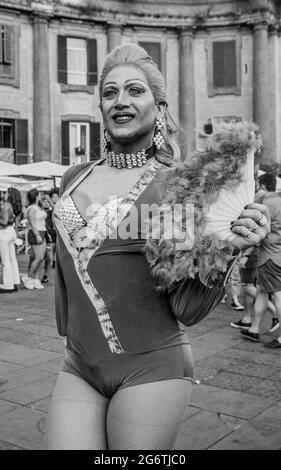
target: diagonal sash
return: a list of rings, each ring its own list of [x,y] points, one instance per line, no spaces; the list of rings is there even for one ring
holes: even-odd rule
[[[54,222],[67,250],[72,257],[75,269],[83,288],[96,311],[101,328],[111,352],[119,354],[124,352],[123,348],[118,338],[113,326],[107,306],[94,285],[88,273],[87,268],[90,259],[106,239],[100,240],[90,248],[85,248],[82,250],[78,250],[69,235],[63,214],[65,205],[69,206],[69,198],[72,199],[70,194],[79,184],[94,168],[96,164],[100,162],[99,160],[89,167],[78,179],[73,182],[57,202],[54,212]],[[162,168],[162,164],[153,158],[130,192],[123,198],[122,205],[127,208],[122,215],[120,220],[115,218],[110,222],[111,226],[110,230],[114,231],[133,205],[141,195],[154,177],[158,169]],[[81,217],[75,205],[73,210],[77,210],[76,216]]]

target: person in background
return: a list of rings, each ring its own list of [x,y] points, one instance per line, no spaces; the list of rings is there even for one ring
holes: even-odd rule
[[[56,186],[55,188],[51,189],[48,194],[49,194],[50,199],[52,204],[52,209],[54,209],[54,207],[57,202],[59,198],[59,190]]]
[[[259,248],[256,246],[245,251],[240,261],[239,266],[240,276],[242,285],[245,310],[243,317],[237,321],[233,321],[229,324],[234,328],[246,330],[251,327],[254,314],[254,309],[257,291],[257,272]],[[255,194],[254,201],[257,203],[263,203],[264,198],[266,195],[266,191],[262,189],[259,182],[258,173],[259,164],[257,164],[255,168]],[[268,309],[272,315],[272,325],[268,332],[274,332],[279,326],[279,322],[274,305],[271,301],[271,295],[269,295],[268,304]]]
[[[17,286],[20,284],[20,280],[19,269],[16,254],[15,243],[17,236],[15,228],[15,222],[22,212],[22,205],[20,193],[16,188],[8,188],[5,199],[2,201],[0,215],[0,252],[1,262],[3,266],[3,283],[0,287],[0,293],[11,293],[18,290]]]
[[[46,220],[46,232],[45,237],[46,245],[46,249],[44,261],[44,273],[40,283],[49,283],[49,277],[50,271],[53,261],[55,241],[55,231],[53,225],[52,217],[53,211],[51,204],[51,200],[49,195],[44,194],[40,201],[40,207],[45,211],[47,215]]]
[[[253,319],[251,326],[246,330],[240,330],[245,338],[256,342],[260,341],[260,325],[268,306],[268,299],[270,295],[275,308],[280,324],[281,320],[281,195],[275,192],[276,188],[276,176],[272,173],[268,172],[259,177],[260,189],[266,192],[263,202],[268,208],[271,221],[271,230],[261,243],[259,248],[257,280],[258,284]],[[281,348],[281,335],[277,338],[263,345],[270,348]]]
[[[23,216],[23,213],[22,198],[19,190],[15,188],[12,187],[7,189],[7,201],[11,203],[15,217],[14,226],[16,233],[17,237],[18,235],[18,228]]]
[[[233,270],[231,274],[231,278],[233,282],[230,288],[231,299],[230,308],[235,310],[240,311],[244,310],[245,307],[239,302],[239,297],[241,293],[242,288],[242,284],[241,279],[240,270],[238,265],[235,265]]]
[[[32,189],[27,194],[29,205],[26,212],[27,218],[29,225],[28,238],[28,242],[31,246],[28,270],[28,275],[22,277],[22,282],[27,289],[43,289],[44,287],[39,278],[39,270],[45,256],[46,248],[45,233],[46,235],[46,219],[47,215],[45,211],[39,207],[39,194],[37,189]]]
[[[247,329],[251,327],[257,290],[256,286],[257,276],[258,251],[258,247],[255,247],[246,251],[240,261],[240,276],[242,284],[244,301],[245,307],[245,312],[242,318],[235,322],[231,322],[230,325],[234,328],[243,329]],[[279,323],[275,308],[273,304],[269,298],[268,303],[268,309],[273,316],[271,328],[270,327],[269,332],[273,332],[279,327]]]
[[[221,302],[222,304],[226,303],[227,299],[231,299],[229,306],[231,309],[239,311],[243,311],[245,307],[239,303],[239,298],[241,291],[241,282],[239,266],[235,265],[231,273],[230,278],[231,281],[230,286],[227,290],[227,292],[223,298]]]

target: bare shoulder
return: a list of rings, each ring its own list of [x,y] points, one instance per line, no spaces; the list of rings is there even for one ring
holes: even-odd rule
[[[89,167],[93,165],[93,162],[87,162],[82,164],[74,165],[68,169],[66,171],[63,175],[61,182],[60,189],[60,196],[64,192],[67,187],[89,168]]]
[[[27,207],[26,214],[27,218],[30,218],[28,219],[35,217],[37,214],[38,206],[34,205],[36,204],[31,204],[33,205]]]
[[[10,203],[11,202],[5,201],[3,205],[3,209],[7,211],[12,207]]]

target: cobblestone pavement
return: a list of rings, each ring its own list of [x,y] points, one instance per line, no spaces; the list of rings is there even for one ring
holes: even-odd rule
[[[190,405],[174,448],[189,450],[217,449],[226,450],[241,450],[245,449],[266,450],[281,449],[281,350],[269,350],[263,347],[263,343],[280,334],[278,330],[272,334],[266,333],[271,321],[270,314],[265,318],[262,327],[262,343],[253,343],[243,338],[239,331],[229,327],[229,322],[241,318],[241,312],[231,311],[227,305],[221,303],[210,316],[199,324],[189,329],[189,335],[193,348],[195,363],[195,378],[198,383],[194,385]],[[64,351],[64,345],[56,330],[54,310],[54,270],[52,270],[50,282],[43,290],[27,290],[22,287],[17,293],[0,295],[0,312],[1,318],[0,341],[0,449],[42,449],[48,405],[57,374],[61,367]],[[25,255],[20,255],[19,260],[21,273],[25,273],[27,260]]]

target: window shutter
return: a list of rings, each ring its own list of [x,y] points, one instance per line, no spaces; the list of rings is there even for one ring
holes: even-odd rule
[[[28,120],[24,119],[18,119],[16,120],[15,121],[15,147],[16,163],[19,164],[24,164],[28,162]]]
[[[214,88],[229,88],[236,87],[236,40],[230,41],[218,41],[213,43],[213,84]]]
[[[158,67],[160,71],[161,70],[162,70],[161,50],[161,44],[158,42],[139,42],[139,45],[144,48],[151,57]]]
[[[90,161],[100,159],[101,157],[101,152],[100,131],[100,123],[98,122],[92,122],[94,123],[90,123]]]
[[[4,63],[3,62],[4,57],[3,56],[3,45],[4,47],[3,41],[3,37],[1,37],[5,34],[3,32],[4,28],[4,25],[3,27],[0,23],[0,64]]]
[[[6,64],[12,64],[13,44],[13,31],[12,27],[4,25],[4,58],[3,62]]]
[[[87,64],[88,68],[87,73],[87,84],[91,86],[93,86],[97,84],[97,72],[98,74],[97,65],[97,43],[96,39],[88,39],[87,44]]]
[[[69,144],[69,122],[67,121],[62,121],[61,124],[61,161],[62,165],[69,165],[70,163]]]
[[[58,64],[58,82],[61,83],[67,84],[67,56],[66,43],[67,37],[58,35],[57,38],[57,44]]]

